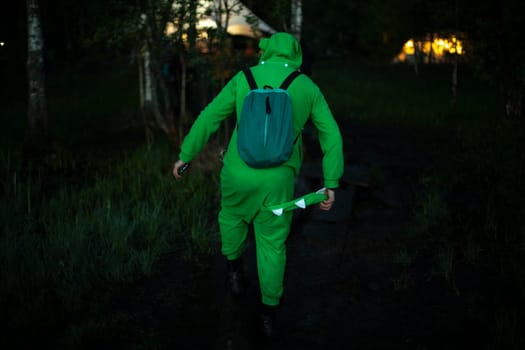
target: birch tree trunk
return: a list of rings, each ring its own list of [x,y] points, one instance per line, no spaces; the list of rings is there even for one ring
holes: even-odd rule
[[[165,84],[157,74],[158,70],[152,56],[152,52],[147,42],[144,46],[143,57],[143,80],[144,86],[143,90],[144,94],[142,99],[144,103],[142,112],[144,116],[146,123],[150,120],[150,116],[153,116],[156,126],[161,129],[164,133],[173,138],[175,135],[175,129],[173,125],[173,115],[171,107],[171,104]],[[164,110],[162,110],[159,101],[159,87],[164,103]]]
[[[146,52],[146,43],[144,46],[137,49],[137,62],[139,81],[140,112],[143,120],[144,132],[145,138],[148,144],[153,141],[153,137],[152,126],[150,126],[148,109],[152,102],[151,81],[151,74],[149,70],[149,53]]]
[[[27,0],[27,43],[28,47],[27,66],[28,92],[28,141],[36,145],[47,138],[48,134],[48,121],[47,104],[45,86],[45,76],[43,54],[43,40],[38,0]]]
[[[302,22],[303,18],[302,11],[302,0],[292,0],[291,3],[291,25],[290,23],[291,34],[295,36],[299,42],[301,40]]]
[[[151,71],[151,53],[148,45],[146,43],[144,46],[143,60],[144,80],[144,96],[143,98],[144,102],[144,106],[150,106],[153,102],[153,79]]]
[[[139,66],[139,80],[141,96],[141,111],[145,125],[146,139],[150,141],[153,134],[150,127],[150,121],[152,121],[152,126],[160,129],[173,140],[177,140],[176,128],[174,123],[174,119],[172,102],[169,90],[162,76],[159,60],[159,49],[155,45],[155,37],[154,30],[146,14],[142,14],[141,19],[146,35],[138,62]]]

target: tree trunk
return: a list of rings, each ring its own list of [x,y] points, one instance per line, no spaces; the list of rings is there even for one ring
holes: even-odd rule
[[[505,115],[508,120],[521,120],[523,113],[523,88],[515,86],[506,86],[502,89],[503,91],[504,100],[505,106]]]
[[[48,134],[48,119],[46,94],[45,85],[45,76],[43,54],[43,41],[38,0],[27,0],[27,25],[28,45],[27,68],[28,90],[28,128],[27,141],[31,144],[39,145],[42,141],[46,141]]]
[[[226,61],[230,58],[226,48],[227,42],[229,21],[231,12],[233,7],[228,0],[220,0],[218,8],[218,16],[219,20],[217,24],[218,25],[220,57],[219,58],[220,65],[219,69],[220,77],[220,88],[224,87],[226,82]],[[222,19],[223,13],[225,15],[223,23]]]
[[[421,50],[420,45],[414,38],[414,71],[416,76],[418,77],[419,75],[419,62],[421,54]]]
[[[143,74],[139,75],[139,81],[142,93],[141,99],[142,106],[142,113],[145,125],[147,138],[152,135],[148,130],[150,119],[153,125],[161,130],[175,142],[178,138],[175,128],[171,94],[161,73],[159,57],[159,50],[155,49],[154,42],[155,36],[153,33],[154,29],[152,28],[147,16],[143,13],[142,18],[142,23],[145,27],[146,33],[146,37],[139,62]]]
[[[433,32],[430,36],[430,48],[428,56],[428,63],[430,64],[434,63],[435,58],[434,55],[433,45],[435,37],[435,35]]]
[[[451,90],[451,95],[452,93],[451,100],[451,105],[455,105],[457,98],[457,90],[458,80],[457,76],[458,68],[458,60],[457,55],[456,53],[454,58],[453,65],[452,73]]]
[[[146,69],[145,58],[141,48],[137,48],[137,62],[139,82],[140,113],[142,117],[143,123],[145,140],[149,145],[153,140],[153,134],[151,128],[149,124],[149,114],[146,108],[146,105],[149,105],[150,101],[146,102],[147,98],[151,100],[149,92],[147,97],[146,94]]]
[[[153,78],[151,68],[151,52],[148,45],[146,43],[144,47],[143,59],[144,69],[143,67],[144,75],[144,95],[143,99],[144,101],[144,105],[148,105],[153,103],[153,86],[154,86],[153,82]]]
[[[172,138],[176,138],[175,132],[175,128],[173,124],[173,114],[170,107],[169,94],[165,85],[163,85],[162,77],[158,76],[149,45],[146,43],[143,49],[142,57],[139,61],[140,68],[139,80],[141,95],[141,111],[143,118],[147,141],[151,143],[152,134],[150,126],[150,120],[154,121],[152,124],[163,131],[167,135]],[[164,110],[160,105],[160,98],[158,94],[159,87],[164,103]]]
[[[161,90],[162,97],[166,106],[169,102],[169,97],[163,86],[158,85],[163,83],[155,62],[148,44],[146,43],[144,53],[145,96],[144,98],[145,102],[144,109],[147,116],[152,114],[154,118],[157,127],[161,129],[166,134],[171,137],[173,137],[174,129],[172,123],[173,115],[166,107],[163,112],[160,105],[159,86]]]
[[[451,91],[452,94],[451,103],[454,106],[456,103],[457,97],[458,75],[458,63],[457,40],[457,36],[454,42],[454,51],[453,68],[452,72]],[[459,28],[459,12],[458,1],[456,0],[454,6],[455,4],[455,25],[456,29]]]
[[[295,36],[299,42],[300,40],[301,42],[302,20],[303,19],[302,12],[302,0],[292,0],[291,3],[291,24],[290,26],[291,30],[291,34]]]
[[[196,0],[189,0],[189,24],[188,33],[189,51],[192,56],[196,49],[196,42],[198,33],[197,32],[197,8],[200,3]]]
[[[187,108],[186,104],[187,96],[187,64],[185,55],[181,47],[179,51],[180,71],[180,84],[179,107],[179,139],[182,141],[183,135],[186,131],[187,117]]]

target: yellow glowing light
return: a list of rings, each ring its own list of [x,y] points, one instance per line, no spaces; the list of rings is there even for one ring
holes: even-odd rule
[[[421,55],[432,56],[432,59],[439,61],[444,60],[447,54],[458,55],[464,55],[463,42],[453,35],[449,37],[436,37],[432,39],[428,38],[419,40],[410,39],[404,44],[402,49],[395,60],[400,61],[405,61],[408,57],[416,54],[417,49]]]
[[[405,54],[412,55],[415,53],[414,43],[415,42],[411,39],[404,44],[404,48],[403,50]]]
[[[165,34],[168,36],[172,35],[176,30],[175,26],[172,22],[168,22],[165,29]]]
[[[0,42],[0,46],[5,46],[5,42],[1,41],[3,42]]]

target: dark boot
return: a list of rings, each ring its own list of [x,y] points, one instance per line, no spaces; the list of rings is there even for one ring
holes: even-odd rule
[[[244,294],[245,290],[245,280],[243,263],[241,258],[233,260],[227,260],[227,281],[228,287],[234,296],[240,296]]]
[[[274,339],[277,334],[275,324],[275,319],[278,306],[273,306],[261,304],[260,308],[259,323],[259,328],[262,335],[267,339]]]

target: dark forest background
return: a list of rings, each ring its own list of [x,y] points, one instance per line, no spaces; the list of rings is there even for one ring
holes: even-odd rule
[[[248,38],[234,38],[219,29],[211,32],[206,54],[199,50],[193,29],[192,0],[180,1],[177,11],[165,0],[38,0],[43,42],[41,53],[46,120],[42,123],[28,96],[34,65],[28,48],[27,5],[36,1],[10,1],[0,11],[0,263],[1,271],[0,308],[7,323],[0,344],[16,343],[22,348],[33,342],[66,348],[89,348],[89,341],[103,343],[111,340],[115,331],[135,337],[130,315],[112,313],[113,302],[123,295],[135,294],[134,283],[160,280],[161,262],[182,260],[193,276],[212,269],[210,259],[220,251],[216,219],[219,197],[220,155],[234,126],[225,123],[191,167],[191,175],[177,183],[170,173],[182,138],[200,110],[236,71],[257,61],[257,52],[246,53],[257,43]],[[363,132],[363,138],[379,132],[372,145],[384,145],[392,129],[402,142],[392,149],[408,150],[406,166],[397,177],[415,179],[406,197],[392,199],[392,172],[372,158],[355,165],[347,153],[348,166],[358,166],[359,181],[353,211],[373,215],[392,204],[408,206],[405,225],[394,241],[368,242],[393,270],[381,297],[409,308],[421,295],[432,295],[446,324],[460,327],[447,335],[473,329],[484,349],[523,349],[525,321],[525,190],[524,127],[525,47],[521,33],[525,17],[525,2],[518,0],[373,0],[367,1],[303,0],[301,36],[308,72],[324,93],[338,121]],[[453,35],[462,40],[465,55],[450,55],[445,62],[425,62],[424,56],[413,62],[391,63],[408,39]],[[243,3],[277,31],[292,31],[291,0],[248,0]],[[143,101],[141,86],[147,46],[156,99],[149,105]],[[366,303],[369,293],[359,292],[359,283],[353,280],[338,285],[347,300]],[[169,290],[171,301],[200,292],[196,285]],[[189,25],[176,27],[174,36],[166,38],[163,25],[174,16]],[[437,333],[412,346],[418,349],[439,349]],[[153,330],[136,348],[165,345]],[[414,160],[429,148],[434,157],[424,166]],[[305,153],[305,161],[316,161],[316,149]],[[445,344],[469,344],[469,338],[460,343],[442,338]],[[462,316],[454,323],[446,322],[449,315]],[[382,158],[388,158],[391,150],[387,143]],[[361,139],[346,141],[353,146]]]

